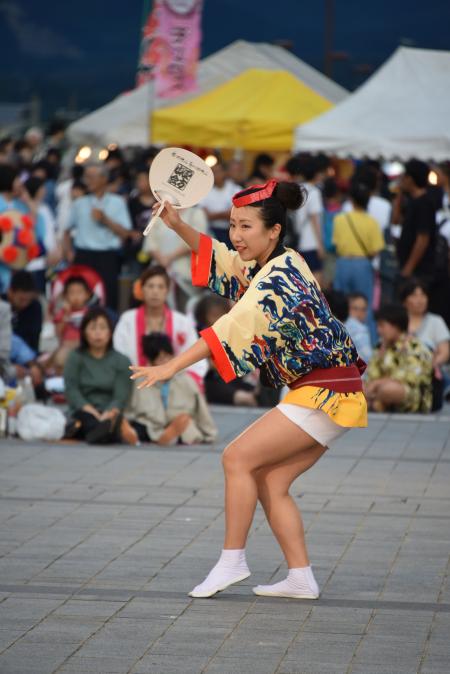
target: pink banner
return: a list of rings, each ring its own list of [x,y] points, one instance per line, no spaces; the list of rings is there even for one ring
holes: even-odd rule
[[[201,20],[202,0],[155,0],[154,8],[144,28],[144,32],[138,76],[138,84],[154,78],[157,98],[174,98],[180,95],[197,90],[197,67],[199,55],[201,36]]]

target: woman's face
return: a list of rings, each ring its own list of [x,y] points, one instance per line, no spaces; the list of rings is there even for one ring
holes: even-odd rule
[[[102,316],[101,316],[89,322],[85,329],[86,340],[89,346],[98,350],[102,349],[106,350],[108,346],[111,337],[111,333],[109,325],[106,319]]]
[[[427,312],[428,306],[428,298],[425,292],[418,286],[406,299],[404,303],[407,310],[409,314],[419,315],[423,315]]]
[[[245,206],[238,208],[233,206],[231,212],[229,233],[231,242],[243,261],[258,260],[264,257],[272,251],[276,244],[281,230],[281,225],[276,225],[270,229],[265,228],[258,208],[249,206]]]
[[[154,276],[146,281],[142,286],[143,298],[144,304],[149,308],[153,309],[162,307],[166,302],[168,296],[169,290],[166,280],[163,276]]]

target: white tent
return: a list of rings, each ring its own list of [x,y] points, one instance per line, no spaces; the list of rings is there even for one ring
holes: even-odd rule
[[[165,101],[153,100],[153,85],[148,83],[128,93],[122,94],[111,102],[71,124],[68,130],[69,137],[74,144],[90,143],[98,145],[113,143],[124,145],[145,145],[149,142],[150,114],[152,108],[168,107],[194,98],[226,82],[250,68],[257,68],[269,70],[286,70],[332,103],[338,103],[348,95],[347,91],[281,47],[263,43],[255,44],[243,41],[237,41],[203,60],[199,63],[198,78],[199,87],[197,92]]]
[[[373,76],[352,95],[331,110],[297,128],[295,136],[295,151],[320,151],[343,157],[380,157],[405,161],[413,157],[425,160],[445,160],[450,158],[450,52],[400,47]]]

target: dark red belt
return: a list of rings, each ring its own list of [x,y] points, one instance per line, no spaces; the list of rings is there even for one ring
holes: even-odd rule
[[[363,389],[361,376],[367,367],[365,362],[361,359],[358,359],[357,363],[349,366],[322,368],[315,369],[303,376],[288,385],[290,389],[295,390],[304,386],[317,386],[329,389],[339,393],[348,393],[362,391]]]

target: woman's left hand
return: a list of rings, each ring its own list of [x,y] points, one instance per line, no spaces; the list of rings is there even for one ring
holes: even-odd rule
[[[144,380],[137,385],[138,389],[149,387],[160,381],[166,381],[174,376],[175,372],[171,362],[168,362],[161,365],[152,367],[142,366],[129,366],[133,373],[130,378],[131,380],[142,379]]]

